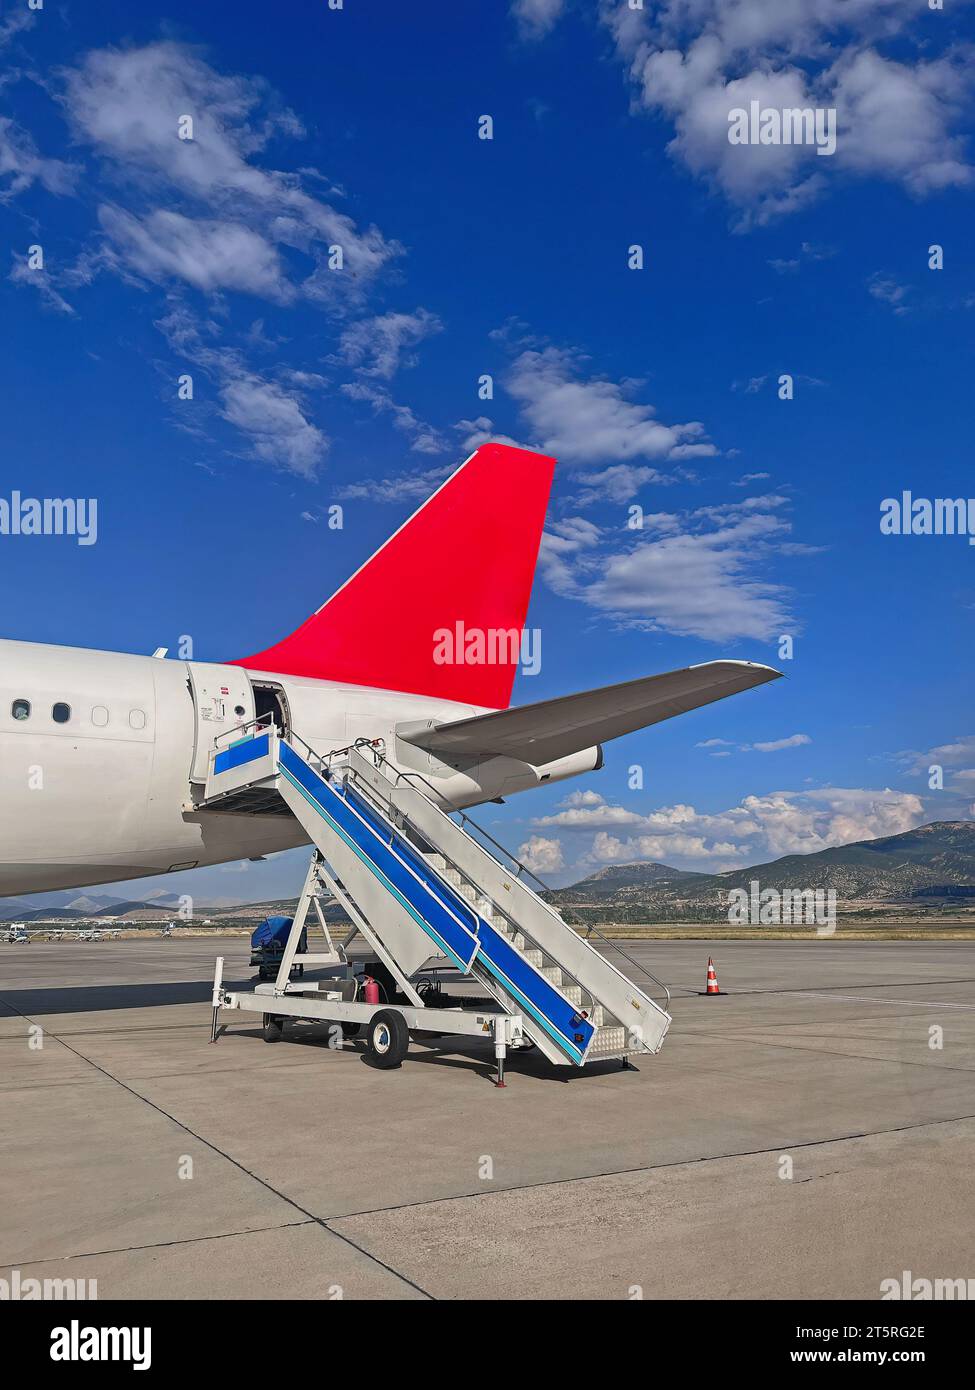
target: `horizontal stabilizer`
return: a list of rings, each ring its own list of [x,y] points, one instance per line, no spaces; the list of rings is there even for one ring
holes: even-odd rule
[[[584,692],[421,729],[409,727],[398,737],[447,761],[505,756],[526,762],[536,767],[781,677],[781,672],[757,663],[725,659]]]

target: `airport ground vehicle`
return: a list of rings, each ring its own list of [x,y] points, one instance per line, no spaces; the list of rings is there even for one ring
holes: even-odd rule
[[[221,957],[214,978],[212,1039],[217,1039],[220,1009],[260,1012],[266,1039],[276,1041],[289,1020],[325,1021],[343,1028],[364,1026],[371,1056],[379,1068],[399,1066],[407,1052],[410,1030],[493,1038],[500,1084],[508,1049],[535,1045],[554,1066],[582,1066],[590,1061],[658,1052],[670,1023],[669,990],[645,971],[665,1001],[659,1004],[565,922],[530,882],[532,875],[464,812],[442,810],[419,774],[403,772],[388,761],[379,741],[365,741],[320,756],[293,732],[289,738],[259,720],[214,743],[202,806],[219,806],[224,815],[266,813],[276,803],[299,820],[316,847],[274,982],[259,983],[253,991],[224,990]],[[362,976],[329,931],[320,900],[327,892],[338,900],[377,958],[367,969],[384,986],[385,998],[364,999]],[[477,984],[474,998],[450,997],[430,971],[431,962]],[[316,915],[325,942],[320,950],[301,949],[309,912]],[[316,966],[318,977],[291,978],[294,965]]]
[[[260,980],[276,978],[294,919],[281,915],[267,917],[251,935],[251,966],[257,966]],[[298,953],[307,953],[307,930],[303,929],[299,940]],[[305,971],[302,963],[293,969],[300,976]]]

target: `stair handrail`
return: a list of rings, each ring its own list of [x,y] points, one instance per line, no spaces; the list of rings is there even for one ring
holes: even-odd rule
[[[469,824],[482,835],[518,868],[513,877],[520,878],[523,873],[545,894],[552,891],[547,884],[489,832],[442,792],[437,789],[420,772],[398,770],[383,753],[378,753],[370,740],[358,740],[354,747],[360,744],[367,744],[377,761],[383,763],[393,774],[394,787],[399,780],[411,781],[415,779],[423,782],[433,795],[434,801],[442,801],[465,822]],[[614,940],[608,937],[593,924],[588,925],[585,939],[589,941],[593,931],[608,946],[616,950],[637,970],[659,987],[665,993],[669,1013],[672,996],[668,986],[626,951]],[[545,903],[551,910],[551,903]]]
[[[210,750],[211,757],[220,751],[224,751],[220,746],[222,740],[235,736],[234,741],[242,741],[242,737],[248,729],[255,727],[255,737],[261,732],[269,732],[276,727],[268,715],[261,717],[256,717],[241,724],[225,730],[215,735]]]
[[[332,750],[326,755],[318,754],[306,740],[292,730],[286,737],[299,743],[310,757],[321,763],[323,776],[330,770],[331,759],[347,754],[351,751],[362,749],[368,752],[376,762],[384,764],[395,772],[397,771],[381,751],[385,746],[385,741],[381,739],[358,738],[351,744]],[[565,971],[589,1000],[589,1013],[582,1016],[590,1018],[595,1028],[595,1017],[596,1001],[591,990],[587,989],[570,971]],[[476,920],[478,915],[474,907],[465,903]],[[467,816],[468,821],[477,828],[475,823]],[[497,847],[505,852],[502,845]]]
[[[588,988],[570,971],[559,963],[559,968],[580,991],[580,995],[585,995],[589,1001],[588,1011],[582,1011],[582,1016],[590,1019],[594,1024],[597,1001],[592,991]],[[382,745],[383,740],[370,740],[362,738],[349,747],[357,750],[363,746],[375,759],[377,763],[381,763],[388,767],[395,773],[398,771],[383,754],[377,751],[378,746]],[[542,950],[540,944],[530,929],[526,929],[519,923],[519,930],[524,939],[531,941],[537,949]],[[450,860],[454,867],[459,872],[466,877],[453,860]],[[478,828],[476,823],[470,817],[466,817],[470,824]],[[503,846],[498,845],[498,848],[505,852]],[[395,790],[395,781],[392,789]],[[447,802],[448,798],[442,798]],[[344,752],[349,750],[339,750]],[[580,1001],[580,1011],[581,1009],[581,999]],[[450,858],[445,855],[444,858]]]
[[[210,756],[221,750],[219,746],[223,740],[233,737],[234,742],[241,741],[247,730],[254,728],[254,737],[264,733],[274,733],[279,737],[301,745],[310,758],[327,766],[332,759],[361,746],[365,746],[372,750],[385,745],[383,739],[374,740],[359,738],[352,743],[331,750],[327,753],[321,754],[315,749],[293,728],[282,729],[273,715],[264,714],[251,719],[218,734],[214,737]]]
[[[434,803],[441,802],[488,841],[516,867],[515,878],[528,877],[538,888],[531,890],[538,896],[552,891],[542,879],[462,808],[455,803],[419,772],[402,770],[394,765],[381,750],[385,747],[385,740],[360,737],[349,744],[329,750],[328,754],[319,754],[293,727],[283,732],[279,730],[273,716],[264,715],[215,736],[210,756],[215,757],[219,741],[233,733],[239,737],[251,726],[276,732],[289,741],[299,743],[308,756],[305,760],[318,762],[324,770],[330,768],[331,760],[353,750],[366,749],[376,762],[385,766],[391,772],[394,787],[401,780],[409,782],[420,781],[428,788]],[[593,933],[610,948],[616,950],[635,969],[660,988],[666,997],[668,1014],[672,998],[669,987],[614,940],[607,937],[595,924],[586,925],[585,939],[590,942]],[[551,905],[542,898],[543,904],[551,909]]]

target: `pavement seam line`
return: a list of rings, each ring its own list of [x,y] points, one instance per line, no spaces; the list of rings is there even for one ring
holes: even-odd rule
[[[60,1038],[57,1034],[44,1029],[45,1035],[51,1037],[63,1047],[112,1082],[171,1122],[184,1132],[230,1163],[246,1176],[256,1182],[312,1222],[355,1249],[399,1280],[432,1301],[435,1297],[407,1276],[365,1250],[340,1232],[331,1230],[326,1221],[307,1210],[213,1143],[200,1135],[152,1100]],[[36,1020],[24,1014],[7,1000],[0,998],[2,1002],[13,1008],[16,1014],[29,1024],[43,1028]]]
[[[426,1199],[422,1201],[401,1203],[379,1208],[331,1215],[320,1219],[333,1231],[330,1223],[456,1201],[482,1199],[524,1191],[540,1190],[549,1187],[574,1185],[612,1177],[636,1175],[733,1159],[756,1157],[776,1153],[814,1148],[836,1143],[845,1143],[975,1120],[974,1113],[872,1131],[866,1131],[792,1143],[785,1143],[764,1148],[679,1159],[663,1163],[568,1177]]]
[[[216,1241],[316,1224],[314,1218],[228,1232],[222,1232],[167,1241],[153,1242],[125,1247],[115,1247],[91,1251],[80,1251],[65,1255],[58,1255],[5,1262],[0,1268],[26,1268],[36,1265],[77,1260],[117,1254],[135,1253],[139,1251],[172,1248],[178,1246]]]

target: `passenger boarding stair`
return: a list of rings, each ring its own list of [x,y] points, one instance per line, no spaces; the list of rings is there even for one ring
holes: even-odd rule
[[[204,797],[196,809],[266,815],[275,796],[299,820],[324,862],[321,874],[412,1004],[423,1004],[414,978],[431,956],[440,956],[479,986],[505,1013],[522,1015],[524,1033],[553,1064],[581,1066],[594,1059],[658,1052],[671,1021],[667,1009],[634,984],[564,920],[527,880],[533,876],[462,811],[456,820],[437,804],[436,792],[422,776],[394,768],[378,746],[365,742],[321,757],[295,734],[283,738],[272,726],[245,727],[228,747],[218,740],[211,756]],[[645,972],[670,1003],[667,987]]]

